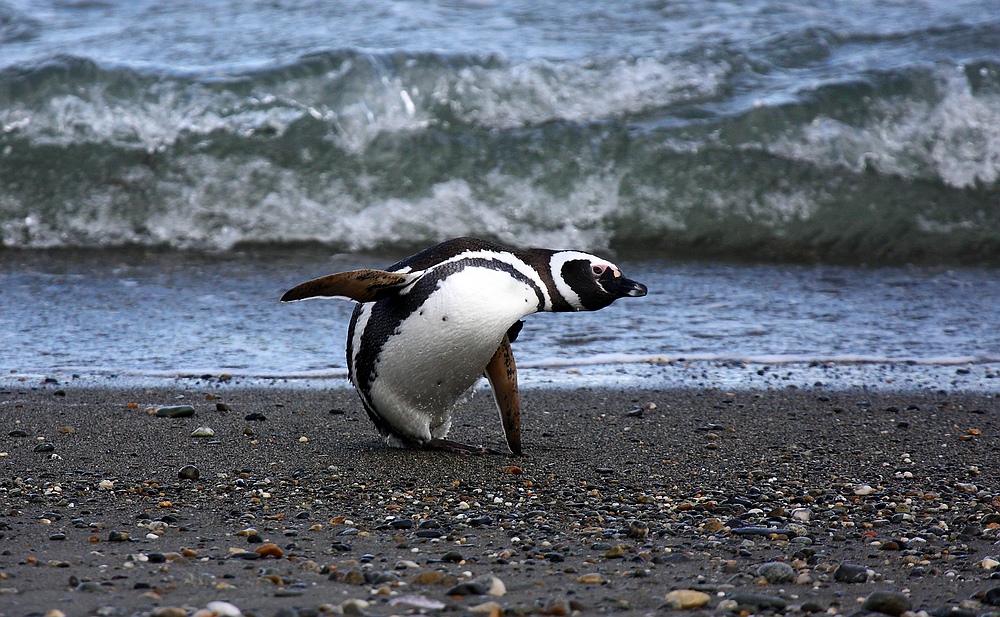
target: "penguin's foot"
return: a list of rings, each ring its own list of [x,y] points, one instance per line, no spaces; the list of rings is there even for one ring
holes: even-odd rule
[[[464,454],[504,454],[497,450],[483,446],[475,446],[451,440],[435,438],[423,443],[421,447],[425,449],[434,450],[440,450],[453,453]]]

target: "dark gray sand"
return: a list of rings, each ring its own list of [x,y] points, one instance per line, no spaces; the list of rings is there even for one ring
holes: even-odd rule
[[[161,390],[80,389],[64,384],[7,383],[0,403],[0,615],[154,615],[182,617],[215,601],[227,601],[246,614],[304,616],[330,611],[377,615],[413,613],[475,614],[665,613],[689,596],[687,614],[857,613],[867,607],[895,615],[907,609],[957,617],[999,614],[1000,580],[994,579],[1000,526],[1000,401],[985,395],[784,390],[755,392],[611,390],[532,390],[524,393],[525,457],[390,450],[378,441],[352,392],[270,388],[250,389],[194,380]],[[501,448],[502,433],[488,393],[480,393],[459,415],[451,437]],[[193,405],[192,418],[156,417],[147,406]],[[215,436],[192,437],[198,427],[210,427]]]

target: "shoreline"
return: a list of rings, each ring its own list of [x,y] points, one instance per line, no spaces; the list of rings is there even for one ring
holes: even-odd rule
[[[750,390],[532,387],[523,391],[525,456],[466,456],[390,449],[379,442],[352,391],[185,383],[155,388],[88,388],[0,382],[0,548],[0,617],[59,610],[68,615],[190,614],[212,601],[228,601],[249,615],[304,615],[335,609],[381,615],[417,610],[438,613],[502,610],[508,614],[647,613],[660,611],[679,589],[708,595],[702,614],[759,611],[856,613],[875,590],[916,611],[954,607],[977,617],[1000,610],[988,604],[1000,545],[999,403],[993,394],[815,389]],[[503,438],[489,392],[481,392],[458,413],[450,438],[502,448]],[[156,417],[145,408],[183,404],[195,407],[191,418]],[[477,594],[487,574],[503,581],[504,595]],[[211,427],[214,436],[192,437],[198,427]]]

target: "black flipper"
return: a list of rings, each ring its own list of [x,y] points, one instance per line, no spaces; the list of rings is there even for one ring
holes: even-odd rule
[[[513,454],[518,455],[522,454],[521,440],[519,393],[518,389],[516,367],[509,340],[506,334],[498,349],[487,365],[485,373],[490,383],[498,406],[507,444]]]

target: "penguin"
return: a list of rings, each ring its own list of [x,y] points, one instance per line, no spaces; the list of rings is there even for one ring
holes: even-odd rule
[[[621,298],[646,296],[647,286],[626,278],[613,263],[590,254],[573,250],[517,249],[474,238],[460,237],[432,246],[381,270],[365,269],[333,274],[302,283],[283,294],[281,302],[337,297],[357,301],[349,324],[346,351],[349,376],[371,421],[389,445],[407,448],[438,449],[456,452],[498,452],[446,439],[456,405],[484,374],[488,380],[498,407],[508,449],[515,455],[522,454],[519,399],[516,367],[511,346],[521,328],[522,318],[537,312],[597,311]]]

